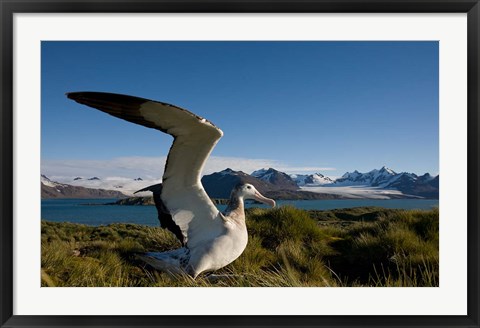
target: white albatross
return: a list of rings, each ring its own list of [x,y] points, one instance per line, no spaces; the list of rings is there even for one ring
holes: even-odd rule
[[[230,200],[226,210],[222,214],[214,205],[201,184],[201,173],[208,157],[223,134],[221,130],[209,121],[179,107],[161,102],[125,95],[97,92],[75,92],[67,94],[67,97],[77,102],[100,110],[116,117],[170,134],[175,138],[168,155],[161,184],[145,188],[140,191],[149,190],[153,192],[161,226],[173,232],[184,246],[171,251],[155,253],[145,253],[139,257],[156,269],[174,274],[185,273],[195,278],[201,273],[217,270],[231,263],[241,255],[247,245],[248,237],[245,221],[244,206],[244,199],[254,199],[274,207],[275,201],[265,197],[250,184],[237,185],[232,191]]]

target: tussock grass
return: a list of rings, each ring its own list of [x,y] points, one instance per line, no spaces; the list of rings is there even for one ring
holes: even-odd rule
[[[438,286],[438,266],[439,262],[438,241],[438,208],[428,211],[394,211],[381,214],[376,220],[369,222],[362,222],[350,226],[346,231],[345,238],[332,245],[343,255],[330,257],[328,262],[333,271],[337,272],[341,278],[347,285],[391,286]]]
[[[369,207],[328,211],[306,211],[287,206],[269,210],[255,208],[247,210],[247,224],[249,232],[249,243],[244,253],[230,265],[216,272],[214,276],[202,275],[195,280],[186,275],[173,276],[153,270],[135,259],[135,253],[141,252],[169,250],[180,246],[172,234],[160,228],[129,224],[117,224],[95,227],[69,223],[55,223],[42,221],[42,286],[54,287],[67,286],[144,286],[159,287],[163,286],[206,287],[242,287],[377,286],[438,286],[439,257],[438,252],[438,209],[427,211],[392,210]]]

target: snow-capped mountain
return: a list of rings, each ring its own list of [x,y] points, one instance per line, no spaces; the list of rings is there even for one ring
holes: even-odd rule
[[[254,172],[256,176],[247,174],[241,171],[235,171],[228,168],[222,171],[203,176],[202,183],[208,195],[213,198],[229,198],[232,189],[239,183],[250,183],[254,185],[258,191],[268,197],[276,199],[326,199],[341,198],[340,196],[336,196],[325,193],[318,193],[300,190],[294,181],[286,174],[273,169],[265,169]]]
[[[203,176],[201,181],[208,195],[213,198],[229,198],[231,190],[238,184],[243,183],[248,183],[253,184],[262,194],[268,194],[272,191],[285,190],[294,191],[298,190],[298,188],[294,181],[286,174],[272,169],[266,169],[262,172],[258,171],[256,175],[250,175],[241,171],[236,171],[229,168],[222,171]]]
[[[54,175],[48,179],[54,181],[58,184],[62,184],[93,189],[116,190],[126,195],[133,196],[135,192],[148,186],[160,183],[162,179],[148,176],[146,177],[132,176],[128,177],[116,176],[103,176],[97,175],[83,176],[79,175],[65,176],[56,176]],[[53,183],[43,180],[47,185]]]
[[[298,187],[297,183],[287,174],[283,172],[278,171],[272,168],[264,169],[266,168],[252,172],[251,176],[252,176],[260,180],[268,182],[280,188],[285,189],[297,189]]]
[[[319,173],[315,173],[313,174],[308,175],[298,174],[291,174],[290,177],[296,182],[298,186],[319,186],[324,185],[333,184],[335,181],[330,178]]]
[[[401,173],[392,181],[388,184],[388,188],[391,188],[399,190],[406,194],[416,195],[424,197],[433,198],[439,198],[439,176],[433,177],[427,173],[421,176],[418,176],[412,173]]]
[[[41,177],[41,183],[46,186],[54,188],[61,187],[67,186],[65,185],[67,184],[62,184],[51,180],[46,176],[42,174]]]
[[[438,198],[439,192],[439,176],[432,177],[428,172],[421,176],[411,173],[406,172],[398,173],[384,166],[379,170],[375,169],[366,173],[361,173],[356,170],[353,172],[346,172],[341,178],[337,179],[332,186],[346,187],[347,186],[363,186],[380,188],[385,189],[393,189],[398,190],[405,194],[433,198]]]
[[[365,173],[361,173],[356,170],[353,172],[347,172],[340,178],[335,181],[335,185],[340,186],[365,185],[376,187],[385,187],[392,183],[394,178],[399,175],[394,171],[384,166],[379,170],[375,169],[369,172]]]
[[[215,198],[229,198],[232,190],[237,184],[244,183],[249,183],[254,184],[257,189],[262,193],[271,189],[271,185],[250,175],[246,173],[241,171],[237,171],[227,168],[227,169],[207,175],[203,176],[201,180],[205,190],[210,197]]]
[[[263,168],[252,172],[251,175],[251,176],[256,177],[260,177],[265,175],[268,170],[267,168]]]
[[[418,181],[427,182],[431,181],[437,178],[432,176],[428,173],[423,174],[425,175],[419,176],[418,177]]]
[[[119,191],[92,188],[88,188],[61,183],[53,181],[46,176],[41,174],[41,195],[42,199],[53,198],[123,198],[127,196]]]
[[[420,176],[406,172],[398,173],[386,167],[363,173],[358,171],[348,172],[336,180],[319,173],[311,174],[287,174],[272,168],[266,168],[254,171],[251,175],[241,171],[235,171],[228,168],[222,171],[203,176],[202,183],[207,193],[211,198],[229,198],[232,188],[239,183],[252,183],[262,193],[271,198],[280,199],[330,199],[334,197],[371,198],[379,195],[388,198],[439,198],[439,176],[434,177],[427,173]],[[116,198],[123,197],[147,186],[160,183],[162,179],[154,179],[150,177],[121,177],[95,176],[85,177],[77,176],[49,178],[42,174],[42,198],[61,198],[83,197],[98,198],[107,197]],[[122,191],[115,195],[110,193]]]

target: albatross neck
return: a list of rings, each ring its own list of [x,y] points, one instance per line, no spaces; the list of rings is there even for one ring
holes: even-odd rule
[[[244,215],[244,201],[243,197],[233,194],[231,196],[226,208],[225,213],[227,214],[231,213],[235,213],[242,216]]]

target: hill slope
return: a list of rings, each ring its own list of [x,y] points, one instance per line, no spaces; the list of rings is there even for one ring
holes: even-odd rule
[[[66,184],[59,183],[51,180],[42,174],[41,179],[41,199],[64,198],[124,198],[128,196],[118,191],[99,189],[88,188]]]
[[[261,175],[261,177],[269,176],[268,178],[262,179],[245,173],[241,171],[235,171],[228,168],[220,172],[216,172],[212,174],[203,176],[201,181],[207,194],[212,198],[218,198],[225,199],[230,197],[231,190],[238,184],[245,183],[250,183],[265,196],[278,200],[281,199],[295,200],[300,199],[330,199],[343,198],[342,196],[323,193],[318,193],[300,190],[294,181],[286,174],[272,169],[267,175]]]

